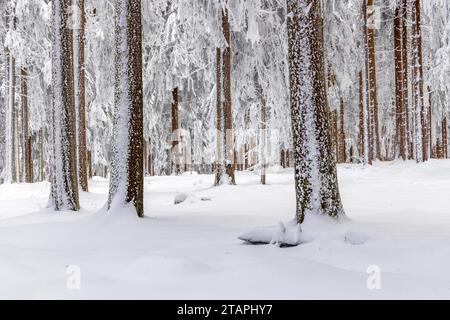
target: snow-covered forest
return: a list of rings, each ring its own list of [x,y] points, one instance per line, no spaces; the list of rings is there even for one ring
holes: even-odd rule
[[[450,0],[0,0],[0,298],[149,298],[154,299],[229,298],[265,299],[342,298],[450,298],[450,246],[450,169],[447,113],[450,105]]]

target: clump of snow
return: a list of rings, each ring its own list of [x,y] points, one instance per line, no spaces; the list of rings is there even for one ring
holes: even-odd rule
[[[300,225],[294,220],[287,223],[279,222],[279,225],[254,229],[239,236],[238,238],[243,241],[252,244],[273,244],[282,247],[289,247],[296,246],[314,241],[316,239],[328,239],[330,236],[343,235],[346,224],[349,220],[345,218],[336,219],[326,216],[313,214],[309,214],[305,219],[304,223]],[[346,232],[345,237],[346,240],[349,233],[349,239],[356,243],[365,241],[362,235],[355,233]]]
[[[182,203],[187,200],[188,196],[187,194],[183,193],[177,193],[179,194],[175,195],[174,202],[175,205]]]
[[[363,233],[358,232],[353,230],[349,230],[345,235],[344,239],[346,243],[348,243],[354,245],[362,245],[366,243],[369,238],[369,236]]]
[[[294,222],[283,224],[281,221],[278,226],[266,227],[255,229],[239,236],[239,239],[248,243],[257,245],[262,244],[273,244],[278,245],[282,247],[287,246],[296,246],[302,243],[301,234],[301,226]]]

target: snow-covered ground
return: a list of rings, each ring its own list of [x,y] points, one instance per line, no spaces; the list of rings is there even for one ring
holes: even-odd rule
[[[146,179],[145,193],[146,219],[138,219],[127,210],[106,214],[102,209],[107,197],[108,181],[98,178],[90,181],[91,193],[81,194],[82,211],[78,213],[55,213],[45,208],[49,190],[49,183],[29,185],[0,185],[0,298],[46,298],[76,299],[80,298],[211,299],[335,299],[450,298],[450,161],[432,161],[426,164],[404,163],[379,163],[370,168],[346,165],[339,167],[340,186],[345,209],[350,221],[338,223],[309,216],[302,230],[308,235],[308,242],[293,248],[280,248],[274,245],[262,246],[247,245],[238,240],[239,235],[255,228],[274,225],[292,220],[295,207],[292,171],[287,170],[269,174],[267,187],[259,185],[259,177],[252,173],[239,173],[237,177],[238,186],[212,188],[213,176],[187,175],[179,177],[156,177]],[[80,270],[80,290],[69,290],[71,282]],[[380,280],[380,290],[369,290],[368,284],[376,284]],[[188,199],[175,206],[174,199],[183,200],[184,193]]]

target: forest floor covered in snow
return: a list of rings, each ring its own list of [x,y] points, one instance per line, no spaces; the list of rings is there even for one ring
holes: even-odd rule
[[[145,178],[145,219],[139,219],[127,210],[107,214],[102,209],[107,199],[108,181],[100,178],[90,180],[90,193],[81,194],[82,211],[78,213],[57,213],[45,208],[49,191],[49,183],[10,185],[0,185],[0,298],[51,299],[124,299],[386,299],[405,298],[450,299],[450,161],[432,161],[424,164],[406,163],[378,163],[369,168],[353,165],[339,166],[340,191],[349,221],[338,223],[310,216],[303,227],[309,238],[308,242],[294,248],[280,248],[274,245],[258,246],[247,245],[238,239],[239,235],[255,228],[274,225],[292,220],[295,210],[292,170],[282,170],[268,174],[268,186],[259,185],[259,175],[249,172],[237,174],[237,186],[212,187],[213,177],[193,174],[176,177],[159,177]],[[69,290],[67,282],[71,275],[68,266],[76,266],[80,272],[80,290]],[[380,290],[369,290],[367,283],[369,276],[367,269],[380,271]],[[181,192],[188,198],[178,205],[173,204]]]

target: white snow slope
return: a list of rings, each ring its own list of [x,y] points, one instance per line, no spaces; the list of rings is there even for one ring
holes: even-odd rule
[[[106,214],[102,208],[107,199],[108,181],[98,178],[90,180],[91,193],[81,194],[82,211],[78,213],[56,213],[45,208],[49,190],[49,183],[0,186],[0,299],[103,299],[367,299],[394,299],[401,298],[450,299],[450,161],[433,161],[422,165],[411,163],[378,163],[373,167],[365,169],[359,166],[340,166],[339,173],[341,192],[346,212],[350,220],[339,224],[310,216],[303,227],[309,241],[295,248],[280,248],[274,245],[254,246],[244,244],[236,237],[254,228],[274,225],[291,220],[295,208],[292,170],[268,174],[268,186],[260,186],[257,174],[241,173],[237,176],[238,186],[211,187],[213,176],[187,175],[176,177],[157,177],[146,179],[145,209],[147,218],[139,219],[127,210]],[[73,268],[80,271],[80,290],[72,290]],[[174,197],[182,192],[189,197],[183,202],[175,206]],[[378,286],[368,286],[375,275]],[[381,271],[370,275],[368,271]]]

